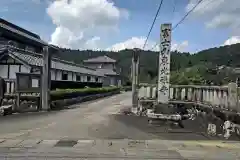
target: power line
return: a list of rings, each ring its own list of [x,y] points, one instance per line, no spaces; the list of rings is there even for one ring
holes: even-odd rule
[[[187,13],[176,25],[172,28],[172,30],[176,29],[187,17],[190,13],[194,11],[197,6],[202,2],[203,2],[203,0],[199,0],[197,4],[188,12]]]
[[[156,46],[157,48],[158,43],[157,43],[149,50],[153,50]]]
[[[172,20],[174,19],[174,15],[176,10],[176,6],[177,0],[173,0],[173,7]],[[157,48],[158,43],[157,43],[149,50],[153,50],[156,46]]]
[[[173,20],[175,16],[176,6],[176,2],[177,4],[176,0],[173,0],[173,9],[172,20]]]
[[[163,1],[164,0],[161,0],[160,4],[157,11],[152,24],[147,36],[147,37],[143,46],[143,50],[144,49],[146,45],[149,38],[151,32],[155,23],[156,19],[157,18],[161,8]]]
[[[209,0],[208,3],[205,4],[202,8],[204,8],[214,2],[218,2],[215,0]],[[199,8],[194,11],[199,11],[199,9],[202,9],[200,8]]]
[[[203,0],[199,0],[197,4],[188,12],[187,12],[186,16],[185,14],[184,16],[172,29],[172,31],[176,29],[187,17],[187,15],[188,17],[190,13],[193,12],[200,3],[204,1]],[[158,44],[157,42],[153,47],[152,49],[151,47],[151,50],[155,48]]]

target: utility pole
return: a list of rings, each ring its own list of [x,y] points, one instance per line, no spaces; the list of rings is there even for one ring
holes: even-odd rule
[[[137,113],[138,105],[138,85],[139,77],[138,79],[139,75],[138,77],[139,71],[139,49],[134,48],[133,50],[132,63],[132,111],[133,113]]]
[[[51,79],[50,75],[51,61],[51,56],[49,52],[49,47],[47,46],[45,46],[43,50],[43,61],[42,74],[41,78],[42,76],[41,93],[41,98],[42,110],[49,110],[50,108],[50,103],[49,105],[50,97],[50,83]]]
[[[159,59],[158,78],[158,84],[157,89],[158,87],[157,101],[158,103],[167,104],[168,104],[169,99],[169,95],[170,77],[170,60],[171,42],[171,35],[172,25],[170,24],[163,24],[161,25],[160,40],[160,46]]]
[[[239,78],[237,76],[236,80],[236,84],[237,90],[236,88],[237,94],[237,106],[239,112],[239,93],[238,89],[239,85],[238,87],[239,82]]]

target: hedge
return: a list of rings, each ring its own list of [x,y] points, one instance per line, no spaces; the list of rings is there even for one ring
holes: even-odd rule
[[[122,86],[121,89],[121,91],[131,91],[132,90],[132,86]]]
[[[91,88],[98,88],[102,87],[102,83],[88,82],[83,82],[67,81],[60,81],[52,80],[51,83],[51,90],[56,90],[57,88],[62,89],[76,88],[80,89],[81,88],[85,88],[83,87],[87,86]]]
[[[51,91],[51,101],[62,99],[69,99],[78,97],[82,97],[86,96],[99,94],[104,93],[119,91],[120,91],[120,88],[116,87],[105,87],[101,88],[88,88],[72,89],[57,89],[53,91]]]

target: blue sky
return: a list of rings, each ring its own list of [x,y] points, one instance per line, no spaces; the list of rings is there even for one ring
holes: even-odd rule
[[[148,32],[159,4],[160,0],[81,0],[71,0],[67,2],[67,0],[57,1],[51,0],[1,0],[0,4],[1,6],[0,13],[1,17],[24,28],[40,35],[45,40],[57,45],[64,47],[82,49],[91,48],[96,49],[98,48],[103,49],[110,48],[119,49],[135,47],[141,47],[144,40]],[[240,5],[225,4],[224,0],[219,0],[219,3],[212,4],[210,0],[205,0],[205,2],[194,12],[172,33],[173,45],[177,50],[194,52],[211,47],[223,45],[229,39],[230,44],[239,42],[237,27],[240,25],[230,21],[239,13],[229,14]],[[197,0],[164,0],[161,10],[149,39],[149,47],[159,40],[160,23],[172,22],[173,26],[186,14],[187,8],[195,4]],[[208,9],[211,5],[218,6],[210,10]],[[175,11],[173,14],[173,7],[175,3]],[[91,22],[92,18],[96,21]],[[219,8],[222,11],[220,15]],[[225,22],[224,25],[219,22]],[[237,2],[237,0],[230,0]]]

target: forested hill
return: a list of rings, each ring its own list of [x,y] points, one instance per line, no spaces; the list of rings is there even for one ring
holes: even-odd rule
[[[225,73],[225,70],[219,71],[216,67],[223,66],[228,66],[233,68],[240,67],[240,44],[235,44],[233,45],[220,47],[218,48],[213,48],[201,51],[195,54],[175,52],[172,52],[171,57],[171,61],[172,79],[172,83],[179,83],[183,84],[196,83],[205,83],[204,79],[216,83],[226,83],[231,80],[233,80],[237,77],[231,75],[236,75],[228,68],[227,73]],[[125,76],[129,76],[131,63],[132,51],[128,49],[117,52],[105,51],[98,51],[86,50],[82,51],[78,50],[62,49],[58,56],[62,59],[73,61],[77,63],[82,63],[82,60],[97,56],[106,55],[118,61],[118,65],[122,68],[122,74]],[[158,52],[148,51],[140,51],[140,81],[145,82],[155,81],[157,74]],[[219,78],[228,76],[228,77],[220,81]]]

